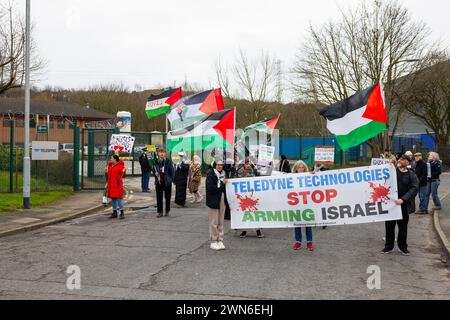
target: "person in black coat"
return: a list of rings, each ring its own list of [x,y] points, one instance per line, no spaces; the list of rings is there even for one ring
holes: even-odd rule
[[[281,155],[280,158],[279,171],[282,172],[287,173],[291,173],[291,170],[289,162],[287,159],[285,155]]]
[[[427,214],[428,212],[427,204],[426,200],[428,192],[427,171],[427,165],[424,160],[421,153],[416,153],[415,156],[416,163],[415,164],[415,173],[419,181],[419,192],[418,190],[419,198],[419,211],[415,212],[418,214]]]
[[[141,155],[139,157],[139,161],[141,168],[141,188],[142,192],[148,192],[150,191],[149,186],[149,182],[152,169],[149,160],[147,156],[147,149],[143,148]]]
[[[184,207],[186,203],[187,191],[187,187],[189,172],[189,168],[190,164],[188,162],[186,158],[186,154],[184,152],[180,152],[179,155],[181,157],[180,162],[176,165],[175,174],[173,182],[176,188],[175,195],[175,203],[180,206]]]
[[[158,218],[163,217],[163,198],[165,198],[166,207],[165,208],[165,216],[168,216],[170,211],[170,205],[172,189],[172,185],[174,173],[172,161],[166,157],[166,153],[165,149],[161,148],[157,151],[158,155],[158,159],[155,163],[153,167],[155,178],[155,187],[157,195],[157,206]]]
[[[394,248],[395,236],[395,228],[398,224],[398,248],[402,255],[408,256],[409,254],[407,242],[407,231],[409,219],[409,215],[411,211],[411,202],[417,194],[419,186],[419,181],[415,173],[408,169],[408,166],[412,160],[408,155],[403,155],[398,158],[397,167],[397,175],[398,197],[395,201],[396,205],[401,205],[402,216],[403,220],[391,221],[385,221],[386,237],[385,247],[382,251],[382,253],[387,254],[392,252]]]
[[[223,243],[224,235],[224,224],[225,202],[225,185],[228,181],[225,176],[225,172],[223,168],[223,161],[220,160],[213,163],[212,168],[208,170],[206,180],[206,204],[208,208],[209,230],[211,243],[210,248],[214,250],[222,250],[226,248]]]
[[[236,166],[235,168],[234,160],[230,158],[228,158],[225,163],[224,166],[225,175],[226,179],[231,179],[236,177],[237,173]],[[230,220],[231,218],[231,211],[227,200],[226,193],[225,195],[225,206],[226,206],[224,218],[226,220]]]

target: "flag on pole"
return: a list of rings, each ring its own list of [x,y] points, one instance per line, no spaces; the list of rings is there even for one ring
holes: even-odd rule
[[[181,99],[182,95],[182,91],[181,87],[174,89],[170,89],[158,95],[153,95],[153,94],[149,96],[147,101],[145,110],[148,118],[156,117],[156,116],[170,112],[171,108],[177,101]]]
[[[279,120],[280,116],[279,114],[276,118],[271,119],[267,120],[263,120],[261,121],[246,127],[243,132],[251,131],[249,130],[254,130],[264,132],[271,134],[272,132],[275,128]]]
[[[235,109],[228,109],[213,113],[204,119],[196,122],[187,127],[171,131],[167,134],[167,146],[169,151],[174,152],[189,152],[205,150],[206,149],[217,148],[225,150],[233,150],[235,130]]]
[[[339,145],[342,150],[357,146],[374,137],[387,129],[387,116],[382,85],[381,82],[377,84],[357,93],[348,99],[338,102],[321,110],[319,113],[327,119],[327,128],[336,138]]]
[[[224,104],[220,88],[218,89],[205,91],[194,95],[182,98],[172,107],[170,113],[166,116],[170,122],[172,131],[174,130],[186,127],[202,119],[215,112],[224,110]]]

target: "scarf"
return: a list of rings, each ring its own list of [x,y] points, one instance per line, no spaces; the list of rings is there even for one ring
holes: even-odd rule
[[[222,172],[218,172],[217,169],[214,169],[214,172],[218,179],[217,186],[217,188],[220,188],[221,187],[221,183],[223,183],[223,181],[225,178],[225,172],[223,169]]]

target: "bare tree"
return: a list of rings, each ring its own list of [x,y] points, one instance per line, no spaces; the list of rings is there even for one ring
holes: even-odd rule
[[[427,45],[425,40],[429,33],[425,23],[413,21],[408,10],[395,1],[384,0],[375,0],[371,4],[363,3],[354,9],[341,10],[341,18],[337,21],[331,21],[319,28],[310,26],[309,37],[300,50],[293,68],[293,90],[300,96],[307,97],[316,102],[330,104],[347,98],[356,92],[380,81],[385,82],[385,92],[388,116],[394,99],[394,91],[392,87],[393,80],[411,72],[415,66],[409,63],[423,57]],[[374,153],[378,154],[385,148],[390,148],[390,141],[379,136],[378,140],[384,143],[367,142]]]
[[[224,65],[220,59],[219,57],[215,63],[215,67],[216,81],[219,87],[221,88],[223,96],[227,98],[232,98],[231,93],[231,87],[230,74],[229,74],[227,66]]]
[[[25,27],[24,18],[17,13],[14,7],[14,1],[2,2],[0,5],[0,95],[10,89],[23,87],[25,74]],[[32,56],[30,70],[32,74],[42,69],[45,64],[43,60],[34,54]],[[32,53],[35,51],[36,46],[31,40]]]
[[[240,88],[242,97],[250,101],[252,107],[252,111],[246,115],[247,120],[251,123],[261,120],[266,115],[269,102],[275,98],[274,93],[274,87],[276,80],[276,60],[271,57],[270,54],[263,52],[258,60],[250,60],[243,50],[241,49],[233,67],[234,74],[237,86]]]
[[[450,164],[450,145],[449,141],[450,137],[450,60],[448,52],[439,51],[428,55],[422,62],[422,69],[407,77],[403,78],[401,82],[397,85],[399,108],[414,116],[433,131],[438,150],[442,156],[445,163]]]

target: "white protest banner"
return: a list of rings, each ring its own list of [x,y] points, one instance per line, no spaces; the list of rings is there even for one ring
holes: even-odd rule
[[[109,146],[109,151],[118,151],[128,153],[132,153],[135,137],[129,136],[131,135],[119,134],[112,134]]]
[[[257,164],[260,166],[265,167],[269,167],[274,158],[275,148],[275,147],[264,145],[260,144],[262,145],[259,145],[258,154],[258,160]]]
[[[332,164],[334,163],[335,155],[335,148],[332,146],[319,146],[315,147],[315,155],[314,159],[315,162],[319,162],[325,164]]]
[[[401,207],[395,204],[394,200],[398,198],[396,174],[396,169],[390,165],[373,167],[364,167],[341,170],[326,171],[315,174],[308,173],[302,174],[288,174],[281,176],[276,176],[234,179],[230,180],[226,186],[227,198],[231,211],[231,229],[270,228],[289,228],[303,226],[315,226],[357,224],[396,220],[402,220]]]
[[[58,160],[59,158],[59,142],[57,141],[32,141],[32,160]]]
[[[373,166],[377,166],[382,165],[389,164],[391,163],[390,159],[380,158],[372,158],[371,161],[371,165]]]

